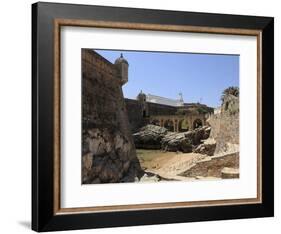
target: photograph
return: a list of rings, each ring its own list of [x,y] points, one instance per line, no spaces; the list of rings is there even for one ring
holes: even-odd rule
[[[90,48],[81,48],[81,105],[82,109],[81,124],[81,161],[81,185],[111,183],[143,183],[208,180],[239,179],[239,54],[218,54],[159,51],[114,50]]]
[[[198,9],[192,13],[191,8],[168,9],[128,7],[40,2],[32,4],[32,174],[32,231],[55,231],[132,226],[270,217],[274,217],[274,17],[253,15],[245,12],[223,10],[219,12],[214,9],[208,12]]]

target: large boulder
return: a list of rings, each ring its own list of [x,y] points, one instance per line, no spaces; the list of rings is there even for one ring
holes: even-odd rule
[[[186,132],[178,133],[172,132],[168,132],[162,139],[161,144],[161,148],[166,151],[181,151],[185,153],[187,153],[192,152],[194,148],[198,145],[202,143],[202,139],[203,141],[209,137],[211,128],[206,126],[200,128]]]
[[[202,143],[202,140],[208,139],[210,135],[211,129],[211,127],[207,126],[203,126],[203,127],[192,130],[185,133],[185,137],[191,140],[192,145],[196,146]]]
[[[204,142],[196,147],[193,152],[196,153],[205,154],[209,156],[213,156],[216,148],[216,141],[214,139],[210,138],[206,139],[208,140],[204,140]]]
[[[197,129],[186,132],[176,133],[178,132],[169,132],[166,128],[153,125],[149,124],[140,129],[140,131],[134,134],[133,133],[133,137],[136,148],[149,149],[162,149],[166,151],[174,151],[172,152],[181,151],[187,153],[191,152],[196,146],[202,143],[202,141],[208,138],[210,134],[211,128],[207,126],[202,127]]]
[[[181,151],[185,153],[192,152],[193,147],[192,144],[191,140],[185,136],[185,133],[178,133],[170,132],[164,136],[161,142],[161,148],[166,151],[171,151],[175,152],[177,151]]]
[[[133,134],[133,137],[136,148],[149,149],[161,149],[161,141],[164,136],[168,133],[168,130],[165,128],[154,125],[149,124],[140,129],[140,131],[136,133]]]

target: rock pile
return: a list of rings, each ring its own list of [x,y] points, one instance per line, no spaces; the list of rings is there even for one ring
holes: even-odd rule
[[[216,141],[214,139],[210,138],[207,138],[209,139],[203,141],[203,143],[197,146],[193,152],[203,154],[210,156],[214,155],[214,154],[216,147]]]
[[[180,133],[172,132],[169,131],[165,128],[154,125],[149,124],[142,128],[137,133],[133,134],[133,138],[135,143],[136,148],[149,149],[162,149],[166,151],[174,151],[172,152],[180,151],[185,153],[192,152],[198,145],[202,143],[202,141],[208,138],[210,134],[211,128],[207,126],[202,127],[194,130]]]

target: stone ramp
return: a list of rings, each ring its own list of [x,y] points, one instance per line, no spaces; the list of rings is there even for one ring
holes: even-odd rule
[[[236,153],[228,153],[210,157],[206,157],[202,160],[198,161],[191,167],[185,171],[179,174],[180,176],[191,177],[196,177],[200,176],[205,177],[221,177],[222,175],[222,169],[226,167],[239,169],[239,152],[234,152]]]

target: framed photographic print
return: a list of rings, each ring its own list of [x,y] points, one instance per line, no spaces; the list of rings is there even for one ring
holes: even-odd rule
[[[41,2],[32,4],[32,229],[38,231],[49,231],[135,225],[262,217],[273,216],[274,194],[273,190],[274,130],[273,102],[274,64],[274,26],[272,17],[245,16],[96,6],[49,3]]]

